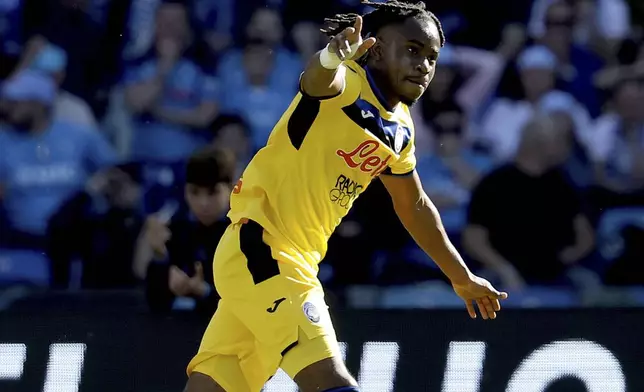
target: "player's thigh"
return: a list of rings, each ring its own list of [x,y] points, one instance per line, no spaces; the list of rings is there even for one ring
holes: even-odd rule
[[[204,333],[198,352],[188,365],[187,372],[188,376],[197,380],[191,382],[197,384],[197,388],[204,384],[208,384],[208,378],[213,380],[225,390],[245,392],[249,390],[247,377],[242,370],[240,358],[253,356],[255,351],[254,336],[234,314],[231,310],[228,301],[222,300],[216,312]]]
[[[229,392],[215,382],[210,376],[196,372],[193,372],[190,376],[185,388],[183,392]]]
[[[294,379],[301,392],[317,392],[330,390],[343,387],[357,387],[357,383],[347,369],[343,361],[338,355],[334,357],[327,358],[314,363],[306,367],[297,374]]]
[[[355,386],[356,382],[347,369],[341,357],[339,346],[334,333],[330,330],[330,333],[309,339],[305,334],[301,334],[298,343],[284,356],[281,367],[290,377],[294,379],[302,391],[323,391],[334,388],[346,386]]]

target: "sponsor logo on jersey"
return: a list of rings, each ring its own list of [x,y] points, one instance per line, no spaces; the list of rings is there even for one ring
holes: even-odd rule
[[[365,173],[370,173],[373,178],[383,172],[387,167],[391,158],[389,154],[384,160],[376,154],[380,146],[380,142],[373,140],[365,140],[353,150],[348,152],[341,149],[336,150],[336,154],[343,159],[348,166],[353,169],[358,169]]]
[[[331,202],[337,204],[346,209],[350,207],[355,199],[356,199],[365,187],[345,175],[339,175],[333,188],[330,192],[329,195]]]

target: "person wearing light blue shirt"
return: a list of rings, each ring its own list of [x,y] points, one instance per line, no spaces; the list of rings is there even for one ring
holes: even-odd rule
[[[4,208],[10,230],[40,238],[45,235],[49,219],[70,196],[82,189],[93,174],[116,163],[116,153],[97,130],[89,130],[82,127],[57,121],[51,117],[51,107],[56,95],[56,86],[51,78],[41,73],[26,70],[1,85],[0,95],[6,109],[3,115],[6,124],[0,131],[0,202]]]
[[[146,161],[169,162],[186,159],[196,150],[210,142],[212,135],[207,129],[218,113],[218,104],[219,92],[217,80],[206,73],[194,62],[188,59],[186,52],[191,42],[187,8],[178,2],[162,3],[157,11],[154,49],[149,59],[126,69],[125,80],[125,99],[128,107],[135,116],[135,122],[131,148],[132,159],[136,161]],[[167,25],[176,26],[170,30]]]

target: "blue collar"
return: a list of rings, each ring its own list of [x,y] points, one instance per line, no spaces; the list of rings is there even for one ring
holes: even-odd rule
[[[387,111],[393,112],[393,108],[390,107],[379,88],[377,86],[370,70],[367,66],[363,66],[366,74],[367,80],[371,88],[379,102]]]

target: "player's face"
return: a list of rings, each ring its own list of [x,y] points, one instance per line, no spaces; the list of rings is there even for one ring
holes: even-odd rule
[[[410,105],[416,102],[425,92],[433,78],[440,50],[440,37],[438,28],[432,20],[419,20],[415,18],[408,18],[403,24],[384,29],[382,33],[382,55],[381,59],[390,84],[393,91],[403,103]]]
[[[223,216],[227,209],[229,202],[230,187],[225,184],[221,183],[213,188],[199,186],[192,184],[187,184],[185,190],[185,198],[190,210],[195,216],[199,222],[206,226],[213,224]]]

